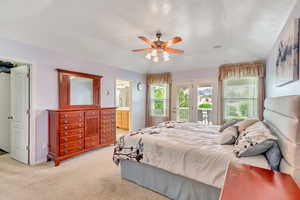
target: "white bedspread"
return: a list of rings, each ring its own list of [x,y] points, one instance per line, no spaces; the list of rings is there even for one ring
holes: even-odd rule
[[[218,131],[219,126],[202,126],[196,123],[174,123],[175,128],[160,127],[155,129],[159,134],[146,134],[154,131],[151,129],[143,129],[144,134],[137,134],[132,136],[128,135],[123,138],[127,145],[136,146],[137,142],[142,138],[143,146],[143,158],[141,162],[166,170],[170,172],[190,178],[215,187],[222,188],[227,167],[230,161],[248,164],[264,168],[269,168],[267,161],[263,155],[253,157],[241,158],[237,158],[232,151],[233,147],[232,145],[221,145],[217,143],[217,138],[220,133]]]

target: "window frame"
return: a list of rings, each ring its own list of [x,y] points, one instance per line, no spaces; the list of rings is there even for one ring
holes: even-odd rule
[[[254,118],[258,118],[259,116],[258,110],[259,104],[258,106],[259,94],[259,78],[257,77],[240,77],[242,78],[237,78],[227,79],[223,80],[222,89],[222,95],[223,115],[223,120],[225,121],[233,119],[237,119]],[[234,97],[229,97],[225,96],[225,87],[227,86],[226,82],[230,80],[243,80],[243,79],[247,80],[253,79],[254,82],[255,80],[254,86],[256,86],[253,95],[248,97],[244,96]],[[249,112],[248,114],[247,116],[243,116],[229,117],[232,115],[227,115],[226,103],[229,101],[236,102],[240,105],[244,105],[242,103],[247,100],[252,103],[252,112],[250,112],[249,111],[249,107],[247,111]],[[241,108],[237,108],[237,110],[239,109]],[[249,104],[250,103],[246,104],[249,105]],[[249,114],[252,113],[252,115]]]
[[[155,84],[150,84],[150,116],[153,117],[168,117],[169,113],[169,92],[169,85],[167,84],[159,84],[153,83]],[[154,87],[160,87],[164,88],[165,92],[164,98],[154,98],[153,91]],[[156,113],[155,114],[154,103],[156,101],[162,101],[163,103],[163,113],[161,115]]]

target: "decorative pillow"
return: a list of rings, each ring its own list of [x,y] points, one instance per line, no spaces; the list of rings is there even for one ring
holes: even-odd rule
[[[253,130],[264,129],[268,129],[266,125],[263,123],[265,122],[260,121],[253,123],[253,124],[248,127],[247,127],[245,131],[251,132]]]
[[[266,127],[263,128],[259,127],[261,128],[254,129],[242,132],[239,136],[234,145],[234,153],[235,151],[237,157],[241,157],[254,156],[261,154],[267,151],[271,148],[273,144],[273,140],[277,140],[277,137],[276,137],[272,135],[270,130]]]
[[[235,124],[241,120],[234,119],[232,120],[230,120],[226,122],[220,127],[219,132],[222,132],[227,128],[234,125]]]
[[[276,171],[280,171],[280,163],[282,158],[282,154],[281,153],[280,148],[277,141],[272,140],[273,142],[273,143],[270,149],[265,153],[265,156],[269,164],[271,169]]]
[[[238,138],[238,134],[237,127],[233,126],[231,126],[227,128],[220,134],[219,139],[219,143],[222,145],[230,145],[234,144],[237,138]]]
[[[239,132],[243,132],[247,128],[253,124],[259,121],[260,120],[254,119],[246,119],[242,121],[241,121],[234,125],[238,126],[238,130]]]

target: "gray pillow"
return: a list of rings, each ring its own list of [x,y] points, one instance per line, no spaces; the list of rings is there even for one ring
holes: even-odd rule
[[[242,120],[232,119],[234,120],[230,120],[226,122],[220,127],[219,132],[222,132],[227,128],[234,125],[235,124],[240,121]]]
[[[280,163],[282,158],[282,154],[281,153],[280,148],[277,141],[272,140],[273,142],[272,146],[270,147],[268,151],[264,154],[269,164],[271,169],[276,171],[280,171]]]
[[[243,157],[256,156],[264,153],[268,151],[272,146],[274,142],[274,140],[267,140],[263,142],[255,145],[252,145],[252,147],[248,147],[245,151],[240,152],[236,152],[238,156],[239,157]]]

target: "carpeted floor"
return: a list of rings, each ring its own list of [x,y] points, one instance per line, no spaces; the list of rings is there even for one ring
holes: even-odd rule
[[[31,167],[21,164],[5,155],[0,157],[0,200],[166,200],[167,198],[129,182],[120,178],[119,168],[112,161],[112,147],[108,147],[96,151],[90,152],[75,158],[63,161],[59,167],[54,167],[52,162]]]

